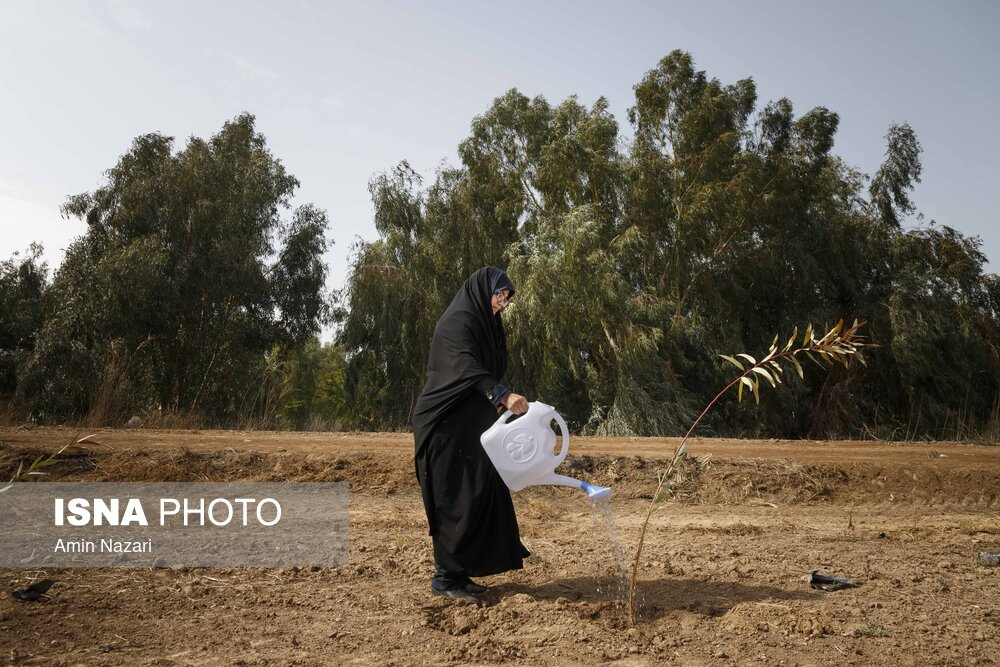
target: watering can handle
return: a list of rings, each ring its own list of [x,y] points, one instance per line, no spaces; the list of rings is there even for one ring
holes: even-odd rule
[[[564,419],[558,413],[554,413],[553,417],[557,422],[559,426],[562,438],[562,443],[557,457],[561,463],[568,453],[569,439],[568,427]]]
[[[560,462],[565,458],[568,452],[569,442],[569,436],[568,427],[564,419],[557,412],[553,412],[553,418],[559,425],[562,437],[562,441],[559,453],[556,456]],[[497,420],[496,424],[505,423],[513,415],[512,411],[508,409],[501,414]]]

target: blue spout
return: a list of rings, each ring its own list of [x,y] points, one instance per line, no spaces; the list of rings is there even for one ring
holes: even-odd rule
[[[612,488],[595,485],[592,485],[582,481],[580,483],[580,488],[586,492],[591,500],[600,500],[610,496]]]

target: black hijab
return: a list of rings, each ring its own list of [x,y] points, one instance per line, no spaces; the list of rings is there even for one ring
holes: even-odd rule
[[[418,443],[448,411],[467,395],[468,391],[489,379],[489,385],[499,382],[507,369],[507,350],[500,312],[492,313],[492,295],[499,290],[508,290],[510,299],[515,290],[512,282],[505,272],[495,267],[484,267],[474,272],[463,284],[437,323],[433,337],[427,368],[427,382],[416,403],[412,422]]]

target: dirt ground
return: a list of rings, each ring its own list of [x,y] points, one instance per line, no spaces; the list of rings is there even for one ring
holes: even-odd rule
[[[1000,568],[977,563],[981,551],[1000,551],[1000,447],[953,443],[810,442],[694,440],[676,492],[654,515],[639,565],[640,620],[630,625],[622,604],[613,543],[600,512],[578,490],[535,487],[514,495],[524,543],[533,552],[523,570],[485,579],[489,605],[481,609],[429,596],[431,545],[412,469],[412,438],[407,434],[345,434],[106,430],[67,450],[45,481],[348,481],[350,486],[350,565],[321,569],[120,569],[0,570],[7,591],[42,578],[55,579],[49,599],[29,603],[0,595],[0,664],[91,665],[565,664],[792,665],[991,665],[1000,663]],[[659,468],[671,454],[675,439],[574,439],[562,472],[616,489],[611,505],[625,557],[631,561]],[[9,479],[19,463],[90,434],[61,428],[0,430],[0,479]],[[805,579],[813,571],[850,577],[860,586],[834,592],[812,589]]]

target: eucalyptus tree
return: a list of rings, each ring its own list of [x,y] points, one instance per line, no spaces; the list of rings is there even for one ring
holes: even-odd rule
[[[428,260],[419,249],[424,223],[424,198],[419,189],[421,178],[404,161],[391,172],[374,177],[369,185],[375,210],[375,226],[382,238],[372,242],[359,242],[355,247],[351,271],[347,281],[338,342],[347,354],[346,385],[351,399],[350,420],[362,428],[397,428],[406,422],[419,380],[417,368],[422,352],[417,342],[418,334],[427,319],[425,300],[432,299],[436,293],[430,271],[424,270]]]
[[[349,358],[348,377],[359,424],[374,427],[403,427],[422,384],[427,352],[435,322],[465,278],[481,265],[507,267],[511,257],[532,253],[539,224],[557,220],[574,206],[587,203],[604,212],[603,218],[610,221],[618,204],[618,191],[613,176],[620,168],[616,152],[617,126],[602,99],[588,111],[572,98],[554,109],[542,98],[531,99],[511,90],[473,121],[470,136],[459,145],[460,167],[440,169],[432,186],[424,190],[420,177],[404,162],[388,173],[374,177],[370,185],[379,240],[357,244],[346,292],[342,331],[338,338]],[[535,377],[530,369],[518,376],[518,382],[533,383]],[[515,283],[521,277],[512,266]],[[573,276],[560,276],[569,284]]]
[[[911,126],[905,123],[899,124],[894,123],[890,127],[886,136],[887,145],[886,158],[872,179],[870,187],[871,205],[878,217],[884,224],[899,228],[903,218],[916,210],[909,193],[914,189],[914,184],[920,182],[922,167],[920,159],[921,147]]]
[[[33,243],[24,255],[15,252],[11,258],[0,262],[0,397],[11,397],[16,389],[18,368],[34,348],[37,333],[42,326],[44,294],[48,284],[48,266],[41,260],[42,246]]]
[[[173,153],[173,138],[154,133],[137,137],[96,191],[69,197],[62,211],[87,223],[86,232],[71,245],[49,291],[48,317],[20,382],[23,394],[36,408],[55,415],[80,415],[98,410],[97,418],[115,419],[129,412],[155,409],[203,414],[217,421],[231,421],[254,408],[255,385],[260,383],[267,353],[300,345],[317,333],[328,307],[323,288],[327,270],[320,257],[327,247],[325,212],[306,204],[283,218],[299,182],[267,148],[265,136],[256,131],[254,117],[246,113],[229,122],[208,140],[191,136],[183,150]]]
[[[756,87],[750,78],[726,85],[697,69],[690,54],[674,50],[639,81],[629,116],[635,138],[625,143],[603,97],[587,108],[573,96],[556,105],[510,89],[472,121],[469,136],[459,144],[460,166],[443,168],[427,188],[406,164],[371,181],[379,239],[358,244],[345,296],[340,342],[347,357],[347,381],[358,425],[403,427],[420,385],[433,324],[467,274],[485,263],[507,268],[519,291],[508,311],[512,385],[560,407],[574,427],[592,433],[681,434],[725,375],[718,350],[766,348],[768,332],[843,318],[868,320],[875,351],[862,371],[789,378],[782,410],[733,405],[720,408],[703,426],[728,432],[802,436],[863,434],[871,425],[907,425],[929,433],[961,420],[983,426],[997,400],[997,279],[983,274],[984,261],[976,241],[947,228],[903,227],[915,209],[910,194],[921,173],[919,142],[908,124],[890,126],[885,164],[870,179],[833,153],[840,116],[821,106],[796,115],[789,99],[778,99],[758,109]],[[959,408],[956,397],[964,386],[970,395]]]

